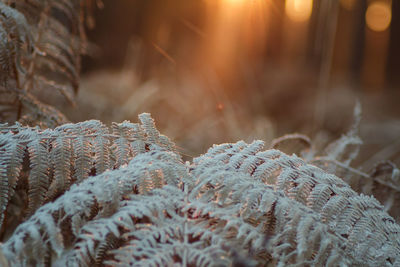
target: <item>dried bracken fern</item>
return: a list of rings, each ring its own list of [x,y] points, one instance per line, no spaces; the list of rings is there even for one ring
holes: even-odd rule
[[[0,107],[2,121],[20,120],[23,124],[38,125],[45,127],[54,127],[67,121],[65,117],[53,107],[45,104],[39,97],[46,95],[47,100],[53,96],[63,96],[67,101],[72,103],[79,84],[80,58],[81,54],[85,52],[86,42],[83,23],[85,4],[85,0],[40,0],[18,1],[0,0],[0,96],[1,100]]]
[[[154,146],[154,149],[135,157],[126,168],[106,172],[98,176],[92,177],[73,187],[53,203],[46,204],[35,213],[29,220],[18,227],[13,235],[2,247],[3,252],[12,265],[43,265],[47,254],[54,266],[86,266],[98,263],[115,266],[165,266],[174,262],[183,266],[227,266],[232,264],[233,249],[247,259],[248,263],[263,263],[274,262],[284,265],[293,263],[304,264],[326,264],[330,265],[359,263],[347,255],[341,246],[342,238],[335,236],[318,218],[318,214],[276,191],[271,187],[261,183],[257,183],[249,176],[224,171],[219,165],[215,167],[212,175],[193,176],[175,153],[165,152]],[[146,181],[157,181],[148,175],[148,169],[156,169],[162,178],[162,189],[152,183],[145,192],[136,191]],[[222,191],[228,190],[222,186],[210,188],[214,184],[227,185],[232,194],[226,197]],[[99,206],[94,217],[91,211],[94,206]],[[72,238],[73,242],[68,244],[65,240]]]
[[[52,130],[41,130],[37,128],[22,127],[18,124],[11,126],[0,126],[0,152],[0,167],[2,171],[0,173],[2,198],[0,198],[0,210],[2,215],[0,225],[3,223],[3,218],[8,202],[13,196],[19,179],[22,174],[28,177],[28,200],[29,206],[28,215],[32,214],[36,209],[45,203],[52,200],[67,190],[72,183],[79,182],[94,174],[99,174],[108,169],[119,168],[122,164],[126,164],[135,156],[149,150],[151,145],[157,145],[167,150],[173,150],[173,143],[163,136],[156,130],[152,118],[147,114],[141,114],[141,124],[126,122],[113,124],[113,132],[100,122],[95,120],[74,124],[65,124]],[[22,173],[21,172],[24,160],[29,162]],[[125,129],[118,132],[114,129]]]
[[[241,142],[212,147],[205,155],[194,160],[197,172],[204,173],[213,166],[217,164],[223,164],[226,170],[249,175],[256,180],[272,186],[275,190],[283,193],[289,198],[303,204],[319,214],[321,221],[326,224],[336,235],[344,238],[345,252],[357,259],[362,259],[364,264],[374,266],[383,266],[387,264],[399,264],[400,242],[400,228],[392,217],[385,212],[384,208],[375,198],[356,193],[343,180],[316,167],[308,164],[296,156],[289,156],[277,150],[271,150],[263,151],[263,142],[257,141],[251,144]]]
[[[298,134],[286,135],[273,141],[271,147],[282,151],[289,154],[294,153],[300,156],[307,162],[319,167],[325,171],[334,174],[350,185],[352,189],[359,193],[374,196],[384,205],[384,209],[399,222],[400,220],[400,213],[397,207],[400,202],[400,172],[396,165],[388,160],[381,161],[364,170],[351,166],[353,161],[357,158],[362,142],[358,135],[358,130],[361,118],[361,105],[357,103],[354,109],[354,121],[349,131],[338,139],[328,144],[322,152],[314,146],[308,137],[303,135]]]
[[[264,150],[263,142],[227,144],[216,146],[190,163],[183,163],[172,142],[158,132],[149,114],[141,114],[141,124],[124,123],[112,125],[112,131],[97,121],[63,125],[56,129],[43,131],[18,125],[11,126],[1,125],[0,149],[4,152],[0,164],[8,167],[0,175],[9,179],[2,180],[2,192],[9,192],[23,172],[28,179],[37,172],[50,180],[35,178],[35,207],[31,208],[33,214],[17,227],[1,246],[2,257],[12,266],[103,266],[237,266],[244,262],[249,266],[265,265],[280,266],[398,266],[400,257],[400,228],[385,211],[383,206],[372,197],[357,194],[341,179],[305,162],[296,156],[289,156],[277,150]],[[45,187],[53,188],[60,196],[44,205],[38,190]],[[21,171],[21,155],[31,163]],[[34,158],[48,157],[46,168]],[[90,161],[81,161],[80,157],[88,157]],[[9,197],[1,199],[5,204]]]
[[[106,172],[100,175],[89,178],[78,185],[74,185],[71,189],[55,201],[47,204],[42,207],[27,221],[19,226],[11,238],[5,243],[3,248],[6,256],[12,254],[16,256],[14,264],[41,265],[45,259],[44,255],[48,253],[52,256],[51,262],[55,262],[63,254],[73,255],[68,257],[68,261],[85,263],[83,261],[91,256],[90,251],[96,248],[97,239],[108,237],[102,235],[91,238],[89,232],[101,227],[102,222],[114,214],[123,213],[124,209],[120,202],[142,184],[148,167],[152,166],[171,175],[164,182],[174,184],[179,182],[179,178],[185,173],[185,167],[177,168],[181,162],[178,156],[170,152],[166,152],[155,146],[153,150],[134,158],[128,167]],[[118,233],[118,225],[104,225],[104,232]],[[24,245],[19,244],[21,238],[25,238]],[[26,249],[31,249],[36,244],[34,250],[30,252]],[[43,232],[38,236],[36,231]],[[114,219],[119,222],[119,216]]]

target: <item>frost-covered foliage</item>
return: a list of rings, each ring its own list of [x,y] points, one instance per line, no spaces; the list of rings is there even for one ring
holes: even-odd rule
[[[15,195],[21,199],[27,198],[28,206],[25,214],[20,214],[24,217],[33,213],[37,208],[62,194],[71,184],[82,181],[90,175],[100,174],[108,169],[114,169],[127,164],[133,156],[148,151],[151,145],[157,145],[169,151],[174,151],[174,145],[168,138],[160,134],[156,128],[152,119],[149,114],[144,113],[139,116],[141,124],[127,122],[119,123],[114,123],[110,129],[98,121],[87,121],[75,124],[65,124],[52,130],[42,130],[38,128],[23,127],[19,124],[12,126],[0,125],[0,193],[0,227],[4,228],[22,218],[15,218],[15,210],[10,209],[5,213],[9,200]],[[8,223],[3,225],[4,213],[8,219]]]
[[[353,162],[357,157],[362,145],[362,141],[358,135],[358,130],[361,118],[361,105],[357,103],[354,110],[354,121],[348,132],[329,144],[318,147],[309,137],[299,134],[289,134],[276,139],[271,144],[270,148],[278,149],[288,154],[294,153],[302,157],[305,161],[339,177],[350,186],[356,192],[374,196],[384,205],[384,209],[399,222],[400,220],[400,210],[398,206],[400,202],[400,171],[396,165],[392,162],[387,160],[377,162],[369,160],[364,164],[356,168],[351,166]]]
[[[265,266],[400,266],[400,228],[374,197],[356,194],[343,180],[308,163],[295,155],[291,156],[274,149],[265,150],[263,142],[224,144],[212,147],[207,153],[194,159],[192,163],[184,163],[171,142],[154,128],[154,123],[147,113],[139,117],[142,124],[114,124],[112,133],[98,121],[64,125],[52,131],[42,131],[17,125],[2,127],[0,163],[3,178],[3,192],[11,192],[10,185],[22,174],[34,181],[42,178],[59,190],[59,194],[43,205],[47,201],[36,202],[31,216],[18,226],[1,244],[0,258],[10,266]],[[32,176],[36,167],[31,163],[20,170],[25,161],[36,161],[29,150],[37,144],[53,165],[38,168],[42,175]],[[56,178],[57,162],[65,159],[54,156],[60,153],[68,155],[68,178]],[[108,154],[97,148],[101,142],[108,150]],[[19,155],[15,147],[24,146]],[[69,181],[67,188],[62,181]]]

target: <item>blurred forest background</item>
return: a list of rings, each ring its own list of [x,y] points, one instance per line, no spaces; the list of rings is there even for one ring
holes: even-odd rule
[[[129,120],[135,121],[140,112],[151,112],[160,130],[175,141],[188,158],[204,152],[211,144],[244,140],[262,139],[268,142],[284,134],[296,132],[306,134],[320,147],[344,134],[352,124],[354,103],[359,99],[363,108],[360,136],[364,142],[358,166],[370,167],[372,161],[390,159],[400,165],[400,20],[400,1],[381,0],[155,0],[104,0],[94,9],[93,20],[88,21],[91,54],[84,58],[82,78],[76,108],[60,103],[69,120],[78,121],[94,118],[105,122]]]

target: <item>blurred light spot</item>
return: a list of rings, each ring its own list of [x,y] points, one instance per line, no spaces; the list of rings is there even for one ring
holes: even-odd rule
[[[222,111],[224,108],[224,104],[222,103],[218,103],[217,105],[217,109],[218,111]]]
[[[375,31],[384,31],[390,26],[392,14],[390,4],[386,2],[372,2],[368,7],[365,17],[367,26],[372,30]]]
[[[350,11],[350,10],[354,10],[352,9],[354,8],[357,1],[358,0],[340,0],[340,3],[343,8]]]
[[[292,20],[296,22],[302,22],[307,21],[310,17],[312,12],[313,0],[286,0],[285,5],[285,11],[288,17]]]

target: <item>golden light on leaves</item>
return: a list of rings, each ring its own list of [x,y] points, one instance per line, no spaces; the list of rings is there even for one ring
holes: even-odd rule
[[[381,1],[377,1],[373,2],[368,6],[367,11],[365,17],[367,26],[372,30],[377,32],[384,31],[390,26],[392,14],[391,9],[390,3]]]
[[[310,18],[312,11],[313,4],[313,0],[286,0],[285,3],[285,12],[288,17],[292,20],[296,22],[302,22],[306,21]]]

